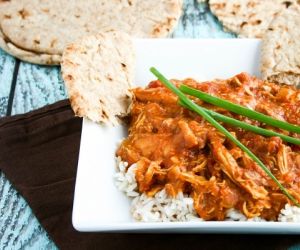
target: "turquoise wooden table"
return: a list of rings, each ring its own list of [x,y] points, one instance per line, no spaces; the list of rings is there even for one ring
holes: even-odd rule
[[[55,67],[39,66],[19,61],[11,56],[0,50],[0,117],[24,113],[58,101],[67,98],[67,94],[62,80],[60,74],[60,67]],[[24,199],[18,193],[6,178],[0,171],[0,249],[56,249],[55,244],[48,238],[47,234],[39,223]],[[184,4],[184,12],[182,17],[178,26],[171,36],[173,38],[185,37],[186,38],[231,38],[235,37],[234,35],[223,31],[222,27],[215,17],[210,12],[207,4],[200,4],[195,0],[186,0]],[[295,245],[294,249],[298,248]]]

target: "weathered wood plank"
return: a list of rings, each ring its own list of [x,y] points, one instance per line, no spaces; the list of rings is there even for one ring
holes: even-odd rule
[[[0,223],[2,230],[0,230],[0,249],[6,247],[9,249],[29,248],[38,249],[54,249],[56,248],[54,244],[48,237],[45,231],[39,224],[25,200],[21,198],[2,174],[1,179],[3,184],[0,187],[0,193],[3,193],[0,197]],[[12,109],[12,114],[18,114],[27,112],[57,101],[66,98],[66,94],[60,74],[60,70],[59,67],[38,66],[22,62],[20,66]]]
[[[15,93],[15,97],[13,103],[12,114],[18,114],[27,112],[55,102],[63,99],[67,98],[67,96],[61,76],[59,67],[39,66],[27,63],[22,62],[20,66]]]
[[[35,249],[56,249],[55,245],[48,237],[45,231],[39,224],[25,200],[21,197],[6,178],[3,173],[0,173],[0,249],[24,249],[28,248]],[[46,67],[42,69],[33,65],[22,63],[20,69],[21,71],[18,77],[17,86],[25,91],[21,92],[16,89],[16,94],[14,100],[22,100],[22,102],[16,101],[11,114],[24,113],[30,110],[43,106],[48,102],[51,103],[57,100],[65,98],[65,92],[63,87],[54,87],[56,91],[48,87],[49,82],[58,82],[62,83],[59,77],[59,68]],[[15,63],[15,59],[4,52],[0,49],[0,116],[6,116],[7,107]],[[33,96],[42,97],[38,91],[44,92],[44,100],[36,99],[31,100],[32,105],[25,105],[28,99],[26,90],[30,92],[29,96]],[[32,75],[25,82],[23,76]],[[32,83],[36,83],[36,86],[32,86]],[[23,88],[27,85],[28,88]]]
[[[211,13],[209,9],[208,4],[204,3],[200,3],[196,0],[185,0],[184,3],[184,7],[183,14],[177,27],[171,36],[171,37],[176,38],[232,38],[236,37],[235,35],[227,32],[224,32],[222,26],[218,21],[215,16]]]
[[[5,116],[8,102],[8,98],[13,74],[15,62],[15,59],[11,56],[7,54],[3,51],[0,48],[0,117]]]
[[[48,237],[44,230],[39,224],[25,200],[17,193],[5,176],[1,172],[0,177],[0,245],[0,249],[56,249],[55,245]]]

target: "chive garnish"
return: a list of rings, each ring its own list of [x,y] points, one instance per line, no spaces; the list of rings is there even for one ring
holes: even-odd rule
[[[200,106],[196,104],[191,100],[180,90],[160,73],[156,68],[152,67],[151,66],[150,70],[166,87],[178,96],[180,101],[184,103],[187,107],[195,112],[201,116],[222,133],[240,148],[253,160],[262,168],[277,185],[284,194],[296,205],[300,208],[300,204],[297,201],[283,186],[272,173],[263,163],[262,161],[237,139],[226,129],[220,124],[208,113]]]
[[[279,137],[284,141],[297,145],[300,145],[300,140],[296,138],[281,134],[274,131],[261,128],[236,119],[232,118],[202,107],[205,111],[211,115],[214,119],[231,125],[237,127],[242,128],[242,129],[254,132],[254,133],[270,137],[274,136]],[[186,108],[190,108],[186,105],[181,101],[179,101],[179,104]]]
[[[300,133],[300,127],[283,121],[278,120],[266,115],[259,112],[255,111],[234,103],[228,101],[208,94],[206,93],[187,86],[185,85],[181,85],[179,89],[184,93],[198,98],[206,102],[233,112],[237,114],[242,115],[247,117],[264,123],[270,125],[274,127],[280,128],[291,132]]]

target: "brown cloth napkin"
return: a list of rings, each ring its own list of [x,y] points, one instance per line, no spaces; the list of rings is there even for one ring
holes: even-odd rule
[[[220,235],[214,234],[210,235],[200,234],[138,234],[104,233],[81,233],[74,230],[71,223],[72,206],[80,140],[82,119],[75,117],[67,100],[65,100],[32,112],[22,115],[0,119],[0,168],[15,187],[26,200],[36,216],[49,235],[60,249],[128,249],[132,250],[139,249],[222,249],[252,249],[256,248],[271,249],[284,249],[300,242],[299,236],[277,235],[273,236],[263,235]]]

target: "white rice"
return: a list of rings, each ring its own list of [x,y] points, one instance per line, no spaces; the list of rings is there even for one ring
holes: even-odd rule
[[[170,198],[164,189],[156,193],[154,197],[149,197],[145,194],[139,194],[137,184],[135,177],[136,164],[134,164],[128,168],[128,163],[122,161],[120,157],[117,157],[117,167],[115,177],[115,183],[118,189],[126,194],[132,201],[130,210],[133,217],[136,221],[147,222],[163,222],[186,221],[203,221],[195,212],[193,204],[193,199],[187,195],[179,192],[176,198]],[[284,222],[300,222],[300,208],[288,204],[282,209],[277,221]],[[226,221],[248,221],[259,222],[266,221],[260,217],[256,217],[249,219],[238,210],[232,208],[227,210],[226,215]]]
[[[233,208],[231,208],[226,211],[226,221],[249,221],[258,222],[267,221],[260,217],[256,217],[249,219],[242,213],[240,211]]]
[[[282,209],[280,214],[278,218],[278,221],[283,222],[300,222],[300,208],[295,206],[292,206],[288,204],[286,204],[285,208]]]
[[[176,198],[170,198],[164,189],[156,193],[155,197],[149,197],[145,194],[143,194],[134,198],[131,205],[131,212],[134,219],[138,221],[149,222],[161,222],[184,221],[202,221],[195,212],[193,205],[193,199],[181,193],[178,194]]]

